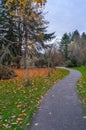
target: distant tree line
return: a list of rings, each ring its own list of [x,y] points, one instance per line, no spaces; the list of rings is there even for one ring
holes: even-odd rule
[[[76,66],[85,65],[86,63],[86,34],[84,31],[81,35],[78,30],[73,31],[75,32],[69,33],[65,33],[62,37],[60,45],[60,50],[63,55],[66,59],[66,62],[68,66]]]
[[[80,34],[78,30],[76,30],[71,33],[70,32],[68,33],[63,34],[63,35],[60,42],[58,44],[58,40],[55,42],[54,40],[53,44],[50,45],[50,47],[46,49],[44,55],[43,55],[41,59],[40,57],[40,63],[36,65],[40,65],[40,66],[44,65],[49,64],[49,66],[53,67],[60,66],[65,66],[72,67],[77,66],[86,65],[86,33],[84,32],[83,32]],[[60,46],[57,46],[58,45]]]

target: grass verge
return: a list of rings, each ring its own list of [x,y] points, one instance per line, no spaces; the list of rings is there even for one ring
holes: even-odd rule
[[[56,69],[56,71],[49,77],[45,76],[41,77],[36,77],[32,79],[31,80],[31,81],[33,85],[32,87],[24,87],[24,81],[18,81],[14,80],[8,81],[1,81],[0,84],[0,130],[24,130],[29,124],[31,120],[33,115],[37,109],[39,105],[40,101],[44,95],[50,88],[50,87],[61,79],[68,74],[68,71],[66,70],[60,69]]]
[[[82,74],[82,76],[79,81],[77,85],[77,89],[82,101],[84,107],[86,110],[86,67],[84,66],[80,66],[82,67],[78,67],[74,69],[79,70]]]

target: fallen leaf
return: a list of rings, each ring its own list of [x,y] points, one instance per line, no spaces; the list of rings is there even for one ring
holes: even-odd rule
[[[84,119],[86,119],[86,116],[83,116]]]
[[[20,122],[24,119],[21,118],[17,118],[17,121]]]
[[[2,124],[2,126],[6,128],[10,128],[9,124]]]
[[[53,113],[49,112],[49,116],[50,115]]]
[[[17,122],[13,122],[10,124],[15,125],[17,124]]]
[[[38,123],[33,124],[36,126],[38,126]]]
[[[0,115],[0,121],[2,119],[2,115]]]
[[[24,116],[28,116],[27,115],[26,113],[21,113],[23,114],[19,114],[20,117]]]
[[[14,115],[10,117],[13,119],[17,117]]]

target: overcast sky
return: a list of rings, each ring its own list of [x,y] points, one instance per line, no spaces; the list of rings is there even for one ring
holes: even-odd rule
[[[86,0],[47,0],[47,3],[45,9],[46,7],[46,11],[48,11],[48,15],[47,13],[45,17],[50,23],[48,28],[48,32],[53,32],[55,31],[57,36],[60,37],[66,32],[71,32],[77,29],[80,31],[78,32],[86,32]]]

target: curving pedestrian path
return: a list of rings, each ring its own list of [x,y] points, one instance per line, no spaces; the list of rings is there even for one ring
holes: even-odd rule
[[[33,118],[31,125],[27,130],[86,130],[86,117],[84,112],[83,111],[82,105],[77,93],[76,92],[76,83],[79,79],[81,77],[81,73],[78,71],[74,70],[70,70],[70,74],[67,76],[62,80],[58,83],[53,86],[48,92],[43,99],[40,105],[40,109],[37,112]]]

